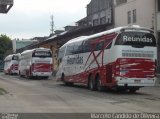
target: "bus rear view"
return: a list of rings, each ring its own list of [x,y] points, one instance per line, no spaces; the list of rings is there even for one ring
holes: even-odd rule
[[[125,88],[130,89],[130,91],[134,92],[140,88],[140,87],[149,86],[154,86],[156,80],[156,76],[155,74],[156,70],[157,51],[156,44],[156,40],[154,36],[152,31],[150,30],[138,28],[132,29],[133,28],[129,29],[122,29],[115,41],[114,48],[114,54],[115,54],[114,58],[116,59],[114,67],[113,72],[114,79],[118,86],[121,87]]]
[[[60,48],[61,64],[57,74],[57,76],[61,76],[61,80],[66,83],[82,83],[87,85],[90,90],[95,90],[102,91],[106,87],[112,89],[119,89],[129,90],[130,92],[134,92],[140,88],[146,86],[154,86],[156,78],[156,75],[155,75],[157,55],[156,40],[152,30],[146,28],[134,26],[128,27],[121,27],[115,28],[110,30],[95,34],[82,38],[77,39],[73,39]]]
[[[21,53],[21,56],[19,64],[19,74],[20,76],[24,76],[28,78],[39,77],[43,78],[48,79],[48,77],[52,75],[53,68],[52,59],[52,54],[50,50],[51,49],[43,48],[34,48],[36,49],[28,50],[27,50]]]

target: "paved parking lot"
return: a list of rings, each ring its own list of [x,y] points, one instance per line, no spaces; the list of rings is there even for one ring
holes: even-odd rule
[[[49,80],[30,80],[23,78],[19,78],[19,76],[7,76],[0,72],[0,87],[6,90],[8,92],[5,94],[0,96],[0,112],[26,112],[37,113],[35,112],[44,113],[64,113],[68,112],[73,113],[91,113],[96,112],[94,113],[101,112],[137,112],[135,113],[152,112],[154,113],[159,112],[160,114],[160,88],[159,84],[154,87],[147,87],[141,88],[138,92],[133,94],[126,92],[120,92],[110,91],[100,92],[92,91],[88,90],[85,86],[79,86],[77,85],[68,87],[64,85],[60,82],[56,82],[53,78]]]

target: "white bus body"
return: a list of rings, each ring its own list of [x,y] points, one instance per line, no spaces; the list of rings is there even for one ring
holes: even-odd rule
[[[8,55],[4,60],[4,73],[7,74],[11,75],[12,74],[18,74],[18,61],[19,55],[17,54],[10,54],[12,55]]]
[[[53,68],[52,59],[52,54],[50,50],[51,49],[43,48],[34,48],[36,49],[28,50],[27,50],[21,53],[19,65],[19,75],[21,76],[25,76],[29,78],[34,77],[43,77],[47,78],[52,75]]]
[[[57,78],[62,80],[66,83],[71,83],[69,84],[78,83],[82,83],[88,85],[91,90],[101,90],[105,87],[114,88],[119,88],[128,89],[132,92],[137,91],[140,87],[149,86],[154,86],[156,78],[155,74],[157,55],[156,40],[153,34],[153,31],[149,29],[135,26],[129,27],[121,27],[113,29],[96,34],[85,37],[80,37],[76,39],[71,40],[62,46],[59,51],[59,60],[61,63],[58,70],[57,74]]]

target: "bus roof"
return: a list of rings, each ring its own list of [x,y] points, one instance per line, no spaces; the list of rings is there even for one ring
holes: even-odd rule
[[[153,30],[149,29],[150,28],[141,27],[137,25],[133,25],[131,26],[126,26],[114,28],[109,30],[98,33],[92,35],[86,36],[82,36],[72,39],[63,45],[61,48],[69,44],[76,42],[84,41],[89,39],[101,36],[108,34],[114,33],[118,33],[124,31],[133,31],[138,30],[146,32],[154,33]]]
[[[19,58],[19,53],[17,54],[11,54],[7,56],[4,60],[4,61],[11,60],[13,56],[18,56]]]
[[[35,51],[50,51],[50,49],[46,48],[33,48],[35,49],[27,50],[24,51],[20,54],[23,54]]]

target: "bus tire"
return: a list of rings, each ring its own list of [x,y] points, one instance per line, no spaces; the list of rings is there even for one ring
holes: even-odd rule
[[[48,80],[49,78],[49,76],[45,76],[44,79]]]
[[[26,69],[25,77],[28,79],[29,79],[29,73]]]
[[[131,93],[135,93],[139,88],[133,88],[129,89],[129,92]]]
[[[20,71],[19,72],[19,76],[22,77],[22,75]]]
[[[75,84],[72,82],[65,82],[67,81],[64,82],[66,86],[73,86]]]
[[[93,91],[97,90],[96,89],[93,76],[91,75],[90,74],[88,81],[88,88]]]
[[[61,76],[61,81],[65,82],[64,77],[65,79],[65,76],[63,72]]]
[[[96,78],[96,89],[101,92],[104,91],[104,86],[103,88],[102,83],[99,75],[97,75]]]

